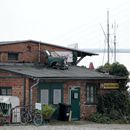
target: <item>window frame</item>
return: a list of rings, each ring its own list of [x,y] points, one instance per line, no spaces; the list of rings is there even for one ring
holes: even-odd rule
[[[0,87],[0,95],[3,96],[12,96],[12,87]],[[5,90],[5,94],[2,94],[2,89]],[[8,92],[11,91],[10,93]]]
[[[52,91],[53,91],[53,97],[52,98],[53,101],[52,101],[53,102],[53,105],[58,105],[59,103],[62,103],[62,89],[61,88],[54,88]],[[57,93],[57,92],[59,92]],[[57,99],[57,98],[59,98]],[[57,94],[58,94],[58,95]],[[57,97],[58,96],[58,97]],[[58,100],[58,101],[57,101]]]
[[[59,105],[54,103],[54,98],[53,100],[54,96],[54,90],[56,90],[60,89],[61,91],[61,100],[60,98],[62,104],[63,102],[63,83],[51,82],[53,83],[43,83],[45,84],[41,83],[39,85],[38,94],[39,92],[38,97],[38,101],[41,102],[41,91],[42,89],[46,90],[47,88],[48,92],[48,96],[49,100],[48,98],[48,104],[52,104],[56,106]]]
[[[18,61],[19,59],[19,53],[15,52],[8,52],[8,61]]]
[[[89,105],[96,105],[97,103],[97,84],[87,84],[86,87],[86,104]],[[93,87],[93,91],[92,89]],[[89,97],[89,98],[88,99],[88,97]],[[93,100],[93,101],[92,102],[92,100]]]
[[[40,103],[44,105],[47,104],[49,104],[49,89],[41,89],[40,92]],[[47,96],[46,94],[46,98],[41,95],[45,93],[46,91]],[[44,100],[44,98],[45,98],[45,99]]]

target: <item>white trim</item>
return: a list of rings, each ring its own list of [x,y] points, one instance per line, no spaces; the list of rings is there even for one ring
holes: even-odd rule
[[[80,88],[80,86],[71,86],[73,87],[69,88],[69,104],[71,104],[71,91],[73,90],[77,90],[75,89]]]

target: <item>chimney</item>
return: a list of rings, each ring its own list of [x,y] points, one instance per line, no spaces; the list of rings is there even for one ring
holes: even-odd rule
[[[90,62],[89,67],[90,70],[94,70],[94,66],[92,62]]]

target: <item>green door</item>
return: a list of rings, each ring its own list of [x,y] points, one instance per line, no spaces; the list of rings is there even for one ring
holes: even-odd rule
[[[59,110],[59,106],[58,104],[63,102],[63,83],[56,83],[52,82],[54,83],[40,83],[39,86],[39,92],[38,96],[39,98],[39,102],[41,102],[43,104],[51,104],[55,106],[56,108],[56,110],[52,118],[57,119],[59,114],[58,115]]]
[[[60,103],[64,102],[63,101],[63,83],[40,83],[39,86],[39,95],[38,93],[39,102],[41,102],[43,104],[52,104],[56,106]]]
[[[80,118],[80,88],[72,88],[71,91],[71,104],[72,116],[72,120],[79,120]]]

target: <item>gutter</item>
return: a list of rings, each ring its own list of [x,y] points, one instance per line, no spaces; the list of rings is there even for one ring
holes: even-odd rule
[[[117,80],[122,79],[122,80],[127,78],[124,77],[40,77],[38,78],[42,80],[43,78],[43,80],[47,79],[52,80],[92,80],[90,79],[95,80],[109,80],[113,79]]]
[[[32,111],[32,89],[38,85],[40,80],[39,81],[39,77],[36,81],[36,83],[32,85],[30,89],[31,89],[30,98],[30,105]]]
[[[41,46],[39,41],[38,48],[38,63],[40,63],[41,51],[40,53],[41,49]]]

